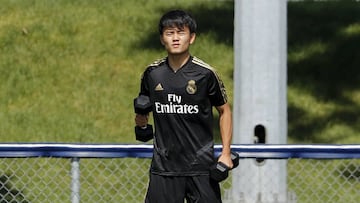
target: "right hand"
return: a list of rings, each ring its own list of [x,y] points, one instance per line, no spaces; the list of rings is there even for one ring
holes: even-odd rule
[[[147,125],[148,123],[148,117],[150,116],[146,115],[136,114],[135,120],[135,124],[138,126],[143,127]]]

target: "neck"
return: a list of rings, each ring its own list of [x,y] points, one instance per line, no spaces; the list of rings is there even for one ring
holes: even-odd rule
[[[175,71],[175,72],[181,68],[188,60],[190,58],[190,54],[188,53],[184,54],[174,55],[169,55],[168,58],[168,62],[173,71]]]

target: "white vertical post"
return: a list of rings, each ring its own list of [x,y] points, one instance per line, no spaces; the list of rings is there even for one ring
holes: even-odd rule
[[[80,175],[79,158],[72,158],[71,161],[71,203],[79,203],[80,201]]]
[[[286,27],[287,17],[286,0],[235,0],[235,20],[234,43],[235,58],[234,79],[234,144],[252,144],[258,142],[262,142],[266,144],[286,144],[287,138],[287,101],[286,97],[287,77],[286,65],[287,57],[287,32]],[[233,177],[233,185],[229,195],[229,202],[256,203],[287,203],[286,168],[286,160],[262,160],[244,159],[240,161],[239,167],[232,171]]]

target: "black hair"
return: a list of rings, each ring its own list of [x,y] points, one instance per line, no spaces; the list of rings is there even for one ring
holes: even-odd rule
[[[166,27],[177,27],[181,28],[185,26],[188,26],[190,31],[190,33],[196,33],[197,25],[195,19],[188,13],[182,10],[173,10],[164,14],[161,18],[159,24],[159,30],[160,36],[163,32],[163,29]]]

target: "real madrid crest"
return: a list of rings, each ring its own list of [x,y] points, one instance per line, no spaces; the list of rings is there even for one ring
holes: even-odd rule
[[[195,80],[190,80],[189,79],[188,84],[186,88],[187,93],[190,94],[195,94],[197,90],[197,87],[195,83],[196,83]]]

